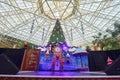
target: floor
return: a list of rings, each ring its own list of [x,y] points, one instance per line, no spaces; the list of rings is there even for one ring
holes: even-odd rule
[[[81,78],[85,78],[83,77],[87,78],[85,77],[90,78],[103,78],[108,77],[106,78],[110,77],[108,78],[112,77],[112,78],[116,77],[120,77],[120,75],[116,76],[111,76],[107,75],[103,72],[52,72],[46,71],[48,72],[42,71],[35,72],[33,71],[20,71],[15,75],[0,75],[1,78],[1,76],[4,77],[2,76],[6,77],[4,76],[9,77],[55,77],[59,78],[57,77],[63,78],[61,77],[72,78],[70,77],[78,78],[76,77]]]

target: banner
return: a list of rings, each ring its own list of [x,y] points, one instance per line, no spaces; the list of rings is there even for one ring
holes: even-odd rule
[[[38,49],[26,49],[24,53],[23,59],[21,67],[22,72],[23,71],[38,71],[39,63],[40,59],[39,61],[40,57],[40,50]]]

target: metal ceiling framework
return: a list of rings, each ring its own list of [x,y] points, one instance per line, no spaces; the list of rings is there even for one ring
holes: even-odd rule
[[[79,0],[38,0],[38,6],[40,10],[39,9],[40,13],[41,13],[50,18],[51,19],[56,20],[58,18],[60,20],[64,20],[70,17],[75,14],[77,7],[78,9],[79,4]]]
[[[9,40],[13,42],[27,41],[36,45],[47,45],[53,29],[55,25],[56,19],[59,19],[61,23],[61,26],[63,30],[64,35],[66,39],[67,44],[70,46],[78,46],[85,45],[89,43],[93,40],[93,36],[100,32],[107,34],[106,31],[108,29],[112,29],[114,26],[114,22],[120,19],[120,0],[0,0],[0,36],[1,34],[0,39],[1,43],[9,46],[9,43],[7,43]],[[31,27],[33,23],[34,20],[34,23],[32,33],[29,31],[31,31]],[[5,37],[11,37],[11,39],[9,38],[7,38],[6,43],[8,44],[5,44]],[[84,31],[84,36],[83,34],[83,30],[80,28],[83,27]],[[72,30],[72,39],[71,36],[71,28]],[[44,35],[44,36],[41,35],[44,33]],[[43,33],[43,28],[44,30],[44,32]]]

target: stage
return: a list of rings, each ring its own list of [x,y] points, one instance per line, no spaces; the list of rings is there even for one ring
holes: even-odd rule
[[[79,80],[89,80],[87,79],[92,80],[102,80],[100,79],[105,80],[120,80],[120,75],[114,75],[116,76],[111,75],[113,76],[109,75],[111,76],[105,74],[104,72],[52,72],[46,71],[48,72],[44,71],[40,71],[36,72],[30,71],[20,71],[15,75],[0,75],[0,80],[39,80],[43,79],[48,80],[48,79],[53,80],[62,80],[62,79],[66,80],[70,79],[74,80],[78,79]]]

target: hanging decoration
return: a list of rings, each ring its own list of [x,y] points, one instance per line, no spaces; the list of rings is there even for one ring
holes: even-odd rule
[[[44,37],[44,32],[45,28],[43,28],[42,39],[43,41]]]
[[[71,27],[71,40],[73,41],[72,29]]]
[[[34,21],[35,21],[34,19],[31,27],[30,33],[32,33],[34,26]]]
[[[82,20],[81,22],[81,27],[82,33],[84,36],[84,30]]]
[[[71,54],[67,53],[66,58],[67,63],[70,63],[70,55]]]

